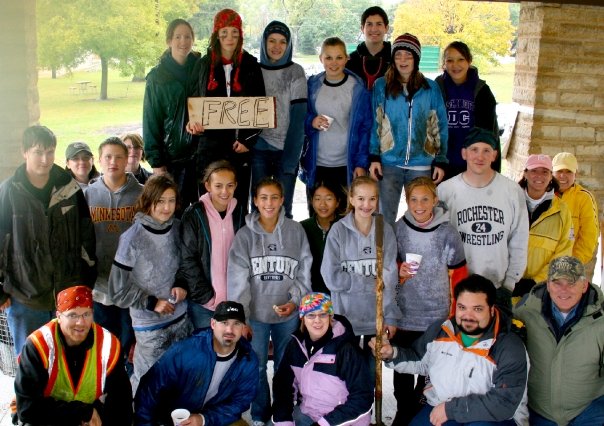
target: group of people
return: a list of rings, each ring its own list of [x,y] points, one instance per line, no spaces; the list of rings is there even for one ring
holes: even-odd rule
[[[0,309],[5,309],[20,363],[15,385],[18,416],[27,425],[168,425],[173,409],[190,411],[180,425],[235,425],[250,405],[253,424],[369,424],[372,412],[376,333],[384,334],[380,356],[395,370],[396,425],[513,424],[601,424],[604,414],[602,292],[591,283],[599,233],[597,208],[593,196],[575,181],[578,165],[573,153],[529,155],[520,184],[501,175],[495,100],[487,84],[478,78],[468,46],[454,41],[443,52],[444,73],[434,82],[420,73],[421,42],[408,32],[387,43],[388,17],[379,6],[365,10],[360,23],[365,39],[348,58],[344,42],[335,36],[324,40],[320,55],[325,71],[306,80],[303,69],[293,62],[290,28],[275,20],[264,29],[259,62],[242,48],[242,18],[230,8],[217,13],[207,55],[192,53],[193,29],[181,18],[170,23],[166,36],[168,48],[148,75],[143,112],[143,137],[133,134],[105,139],[97,149],[102,174],[95,169],[93,151],[82,141],[67,146],[65,170],[54,164],[56,136],[44,125],[26,128],[22,145],[25,162],[0,188]],[[261,96],[276,97],[277,128],[209,130],[187,119],[188,96]],[[310,217],[299,224],[292,219],[293,190],[298,173],[306,184]],[[384,283],[383,330],[376,330],[376,280],[379,263]],[[511,322],[513,315],[526,325],[526,348]],[[266,369],[271,350],[274,370],[272,398]],[[408,210],[396,221],[402,190]],[[153,167],[152,175],[140,165],[145,159]]]

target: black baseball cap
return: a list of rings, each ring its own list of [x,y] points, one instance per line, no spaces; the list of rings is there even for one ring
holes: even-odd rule
[[[214,312],[213,319],[217,321],[224,321],[230,319],[234,319],[239,321],[245,324],[245,315],[243,307],[241,304],[233,301],[224,301],[219,303]]]

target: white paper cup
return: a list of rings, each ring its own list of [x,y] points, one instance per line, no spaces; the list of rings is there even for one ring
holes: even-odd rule
[[[179,426],[181,422],[189,418],[190,416],[190,412],[186,409],[176,409],[171,412],[171,416],[174,424],[174,426]]]
[[[413,253],[406,253],[406,262],[410,265],[409,270],[410,268],[410,273],[413,275],[417,274],[417,272],[421,263],[422,257],[421,255]]]
[[[323,131],[326,131],[330,127],[334,120],[334,118],[326,115],[322,114],[322,118],[323,117],[328,121],[328,125],[322,127]]]

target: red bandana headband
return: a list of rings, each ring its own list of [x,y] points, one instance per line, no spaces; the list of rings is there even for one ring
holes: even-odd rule
[[[88,286],[78,286],[71,287],[61,291],[57,296],[57,310],[60,312],[64,312],[78,307],[85,308],[93,308],[93,304],[92,291]]]

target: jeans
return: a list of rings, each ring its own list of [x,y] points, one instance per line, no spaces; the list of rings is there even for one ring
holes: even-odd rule
[[[293,418],[295,426],[310,426],[314,423],[316,423],[310,417],[302,413],[299,405],[295,405],[297,406],[294,406]]]
[[[407,425],[414,418],[421,408],[420,402],[425,384],[425,377],[418,374],[417,386],[415,383],[415,378],[413,374],[399,373],[394,370],[393,375],[394,396],[397,402],[396,422],[392,426]],[[396,333],[390,340],[391,344],[399,347],[408,348],[412,345],[415,340],[423,335],[423,332],[398,329]]]
[[[94,301],[94,321],[115,335],[119,339],[122,349],[122,353],[125,359],[127,359],[129,354],[130,348],[134,343],[135,339],[129,309],[125,308],[120,308],[113,305],[105,305]]]
[[[291,338],[291,334],[297,329],[299,322],[298,316],[293,314],[292,318],[284,322],[272,324],[255,321],[250,319],[248,323],[252,330],[253,335],[251,345],[259,360],[259,382],[258,391],[255,399],[252,404],[251,412],[252,420],[267,422],[271,417],[271,403],[270,390],[267,378],[267,370],[269,339],[273,341],[273,350],[274,372],[276,373],[287,345]]]
[[[198,175],[196,167],[198,162],[195,158],[186,161],[174,163],[167,167],[168,171],[178,186],[181,199],[179,211],[177,212],[177,216],[180,217],[182,213],[189,205],[199,200],[199,192]]]
[[[210,320],[212,319],[214,312],[206,308],[199,304],[189,301],[188,306],[188,314],[191,321],[195,330],[210,327]]]
[[[8,326],[14,343],[14,353],[18,357],[28,337],[31,333],[50,321],[55,317],[55,311],[41,311],[35,310],[24,305],[19,302],[13,297],[11,297],[11,306],[6,309]]]
[[[601,396],[593,401],[576,417],[568,423],[568,426],[579,426],[604,425],[604,396]],[[531,409],[529,407],[529,416],[530,424],[536,426],[556,426],[556,423],[541,416]]]
[[[382,165],[383,178],[380,182],[380,212],[384,215],[384,219],[393,226],[397,218],[397,214],[403,188],[411,182],[415,178],[423,176],[430,176],[430,170],[417,170],[405,169],[394,166]]]
[[[443,422],[443,426],[462,426],[460,425],[469,426],[517,426],[514,420],[510,419],[498,422],[492,421],[478,421],[462,423],[457,422],[453,420],[449,420],[444,423]],[[432,426],[432,423],[430,421],[430,413],[434,407],[429,405],[425,405],[418,414],[414,417],[409,426]]]
[[[282,150],[258,149],[253,149],[251,164],[252,184],[251,183],[252,199],[253,199],[255,187],[260,180],[265,177],[272,176],[283,185],[284,193],[284,207],[286,217],[293,218],[292,209],[293,199],[297,173],[288,173],[283,169],[282,164],[284,153]]]

